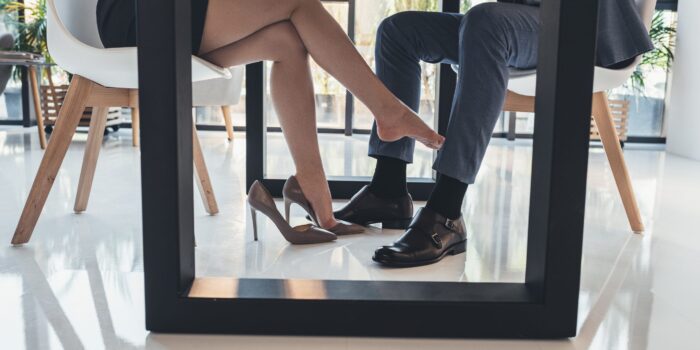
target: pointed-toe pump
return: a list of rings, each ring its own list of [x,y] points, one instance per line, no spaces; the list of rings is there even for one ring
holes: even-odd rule
[[[330,242],[337,239],[336,235],[324,229],[311,225],[304,225],[291,227],[278,210],[276,206],[273,198],[267,188],[259,182],[255,180],[249,191],[247,201],[250,207],[253,221],[253,230],[255,242],[258,240],[257,223],[257,211],[261,212],[269,218],[276,226],[285,239],[292,244],[312,244]]]
[[[292,204],[297,204],[307,212],[309,216],[316,226],[320,226],[318,222],[317,217],[310,203],[303,193],[300,184],[295,176],[290,176],[283,186],[283,193],[285,205],[285,217],[287,221],[289,221],[290,215],[290,209]],[[365,227],[355,224],[340,220],[338,220],[338,224],[334,227],[327,230],[338,236],[365,233]]]

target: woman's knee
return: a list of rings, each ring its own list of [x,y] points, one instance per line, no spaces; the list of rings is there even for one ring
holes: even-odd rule
[[[277,59],[280,60],[294,58],[304,58],[308,56],[308,52],[296,29],[292,23],[287,21],[272,25],[266,33],[268,44],[273,50]]]
[[[293,5],[293,9],[291,15],[293,15],[295,11],[301,8],[307,8],[307,9],[312,6],[319,7],[317,6],[323,7],[321,0],[294,0]]]

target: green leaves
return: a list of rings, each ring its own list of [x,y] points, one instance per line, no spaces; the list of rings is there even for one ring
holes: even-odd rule
[[[655,69],[661,69],[668,70],[671,66],[674,59],[675,38],[676,30],[674,24],[669,22],[668,17],[664,12],[658,11],[653,16],[651,27],[649,34],[655,49],[643,55],[640,63],[635,70],[627,85],[639,93],[644,94],[645,84],[645,72]]]
[[[5,11],[5,23],[12,25],[18,31],[15,40],[14,50],[30,52],[40,54],[44,56],[48,62],[52,62],[48,52],[47,41],[46,8],[46,0],[38,0],[31,4],[26,4],[15,1],[0,0],[0,11]]]

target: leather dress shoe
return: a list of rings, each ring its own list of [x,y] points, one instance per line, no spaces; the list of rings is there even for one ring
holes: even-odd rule
[[[403,236],[390,246],[384,246],[376,250],[373,257],[374,261],[390,267],[409,267],[426,265],[438,262],[448,255],[457,255],[465,252],[467,244],[465,223],[462,217],[456,220],[451,220],[427,208],[421,208]]]
[[[383,229],[406,229],[411,222],[413,217],[413,202],[410,194],[394,199],[389,199],[381,198],[375,195],[370,191],[369,186],[365,186],[341,209],[334,213],[336,219],[345,221],[365,226],[376,223],[381,223]]]

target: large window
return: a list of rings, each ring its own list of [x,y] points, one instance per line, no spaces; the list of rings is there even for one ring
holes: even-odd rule
[[[656,142],[665,139],[665,127],[666,105],[670,86],[669,81],[671,74],[672,60],[666,48],[670,49],[672,55],[674,47],[676,20],[676,12],[668,10],[663,10],[656,13],[652,26],[652,39],[657,50],[645,55],[634,76],[625,85],[608,92],[611,100],[627,101],[629,106],[627,128],[627,136],[629,140],[638,141]],[[521,135],[531,135],[534,129],[534,115],[530,113],[517,113],[514,132]],[[671,1],[659,3],[660,8],[673,9]]]
[[[327,1],[325,6],[342,27],[354,31],[354,39],[358,50],[370,66],[374,68],[374,53],[376,32],[381,20],[397,12],[410,10],[437,11],[440,0],[355,0],[353,1]],[[646,65],[639,70],[639,75],[644,81],[644,86],[630,84],[610,92],[613,99],[630,101],[628,133],[629,137],[647,137],[658,138],[664,136],[664,125],[665,103],[667,99],[667,83],[670,69],[659,65]],[[312,61],[312,71],[315,88],[315,99],[318,124],[322,131],[346,131],[347,125],[351,125],[354,133],[365,134],[371,129],[373,119],[371,114],[364,104],[348,95],[344,87]],[[430,126],[435,124],[437,65],[422,64],[422,99],[419,113]],[[205,124],[224,125],[220,110],[215,108],[198,108],[198,123]],[[534,125],[533,114],[517,113],[514,132],[521,135],[528,135],[532,133]],[[245,126],[245,97],[240,104],[233,107],[235,126]],[[659,26],[672,28],[675,24],[675,12],[663,10]],[[494,132],[500,134],[507,132],[509,128],[507,115],[500,119]],[[472,6],[495,0],[462,0],[461,11],[465,12]],[[269,108],[268,126],[277,128],[278,122],[273,109]],[[350,8],[354,5],[354,22],[349,22]],[[664,8],[674,8],[667,6],[670,1],[661,1],[660,6]],[[347,108],[350,102],[353,108]]]
[[[611,92],[611,98],[630,101],[628,134],[633,137],[647,137],[656,138],[665,136],[665,119],[667,94],[670,90],[669,78],[671,72],[672,60],[663,47],[668,47],[673,53],[677,17],[676,13],[671,11],[661,11],[656,13],[652,26],[652,38],[655,45],[658,49],[645,55],[634,76],[626,85]]]
[[[3,0],[0,5],[0,50],[29,52],[42,55],[47,58],[44,32],[37,33],[37,28],[45,28],[45,12],[41,7],[45,2],[34,0],[15,1]],[[24,116],[23,105],[33,112],[33,106],[23,100],[22,86],[27,83],[26,74],[23,81],[21,71],[24,67],[8,65],[0,65],[0,124],[19,125],[30,125],[29,116]],[[64,71],[55,66],[40,66],[37,73],[41,86],[52,84],[56,85],[68,85],[68,76]],[[26,94],[30,89],[25,89]]]
[[[319,67],[317,63],[311,60],[311,67],[314,84],[317,119],[319,128],[334,129],[343,129],[345,124],[346,92],[345,88],[329,74]],[[343,28],[348,29],[350,4],[344,1],[325,1],[324,6]],[[221,109],[210,107],[199,107],[196,112],[197,123],[201,125],[224,125]],[[245,126],[245,91],[245,81],[240,103],[232,108],[234,126]],[[268,127],[278,128],[279,124],[275,108],[266,108]],[[271,107],[269,87],[269,79],[268,79],[266,99],[266,104]],[[266,63],[266,68],[268,77],[272,63]]]
[[[328,132],[319,136],[323,145],[321,150],[327,174],[332,177],[357,177],[370,176],[374,168],[374,159],[366,157],[368,138],[367,134],[372,126],[373,117],[367,107],[360,101],[351,97],[340,83],[313,63],[312,72],[315,88],[315,97],[318,126]],[[374,52],[376,32],[381,20],[397,12],[410,10],[439,11],[439,0],[356,0],[349,2],[328,2],[324,5],[343,28],[354,30],[353,38],[360,53],[372,68],[374,68]],[[266,159],[267,177],[272,178],[281,178],[293,171],[293,165],[287,160],[291,159],[282,137],[275,129],[267,135],[268,151]],[[430,126],[435,122],[435,93],[437,65],[423,64],[422,86],[423,88],[420,114]],[[410,178],[431,178],[432,171],[433,152],[420,144],[416,148],[415,164],[407,171]],[[276,115],[273,108],[267,108],[267,127],[279,127]],[[352,125],[354,135],[350,137],[343,137],[337,133],[347,131],[346,124]],[[350,7],[354,4],[355,10],[354,16],[350,16]],[[351,109],[347,108],[348,102],[353,104]]]
[[[397,12],[410,10],[437,11],[439,6],[439,0],[356,0],[351,2],[341,1],[325,2],[325,6],[342,27],[348,30],[352,24],[354,31],[354,38],[358,51],[374,69],[374,53],[376,30],[383,19]],[[372,128],[372,116],[367,107],[355,99],[348,100],[347,92],[341,84],[318,66],[315,62],[312,62],[312,72],[315,88],[316,109],[319,128],[341,130],[345,128],[346,122],[346,117],[352,118],[352,127],[362,133]],[[434,122],[435,108],[435,87],[437,66],[423,63],[423,90],[420,114],[431,126]],[[199,108],[198,113],[198,124],[224,125],[219,110],[214,108]],[[241,103],[233,108],[235,125],[245,125],[245,104],[243,99]],[[279,126],[273,109],[269,110],[268,126],[272,127]],[[354,113],[346,116],[346,103],[353,103]],[[350,8],[354,4],[355,8],[354,23],[349,22]],[[463,0],[463,8],[469,6],[469,0]]]
[[[356,45],[369,64],[374,68],[376,31],[381,21],[385,18],[398,12],[411,10],[432,11],[438,11],[439,1],[435,0],[357,0],[356,35]],[[419,113],[429,125],[433,125],[435,114],[435,93],[437,65],[422,64],[422,95]],[[373,121],[370,111],[360,102],[356,100],[353,126],[357,129],[370,129]]]

